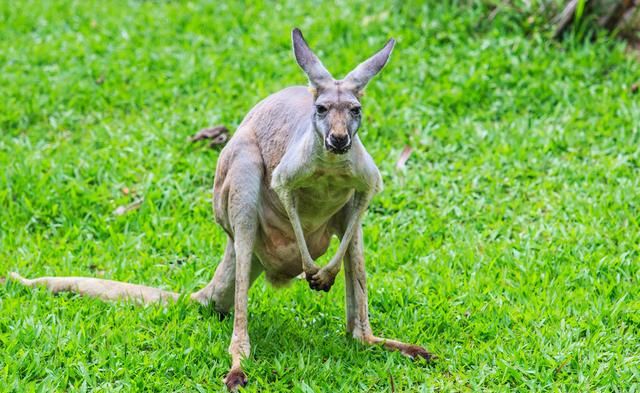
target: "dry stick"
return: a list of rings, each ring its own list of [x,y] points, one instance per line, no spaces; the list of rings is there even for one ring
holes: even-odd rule
[[[573,22],[575,17],[576,9],[578,4],[578,0],[571,0],[556,19],[558,26],[554,34],[554,38],[557,39],[561,38],[569,27]]]
[[[609,14],[599,20],[599,24],[603,27],[612,32],[617,28],[624,19],[626,14],[631,10],[637,5],[638,1],[630,0],[624,0],[617,2]]]
[[[614,32],[615,30],[625,18],[625,17],[634,7],[638,5],[639,0],[620,0],[615,3],[608,14],[598,20],[598,25],[606,29],[610,32]],[[580,0],[571,0],[556,19],[558,26],[553,38],[560,39],[563,35],[574,22],[577,6]],[[584,14],[587,14],[593,12],[597,1],[593,0],[587,0],[585,5]]]
[[[391,392],[394,393],[395,393],[395,385],[393,376],[390,372],[389,374],[390,380]]]
[[[139,198],[133,202],[128,205],[124,206],[120,206],[114,210],[113,214],[117,216],[119,216],[123,215],[128,212],[139,208],[142,204],[144,202],[144,198]]]
[[[500,10],[500,6],[496,6],[490,13],[487,18],[487,22],[490,23],[494,20]]]

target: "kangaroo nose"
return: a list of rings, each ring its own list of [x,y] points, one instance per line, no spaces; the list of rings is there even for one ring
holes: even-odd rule
[[[338,136],[331,134],[330,137],[330,141],[332,145],[336,148],[341,149],[345,148],[349,143],[349,136],[346,134]]]

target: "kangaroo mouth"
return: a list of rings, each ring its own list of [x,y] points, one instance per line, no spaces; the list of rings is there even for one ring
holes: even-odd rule
[[[335,146],[333,145],[329,142],[325,140],[325,146],[326,150],[334,154],[338,154],[339,155],[347,153],[350,149],[351,147],[351,143],[347,144],[344,146]]]
[[[341,145],[334,145],[330,140],[330,138],[325,138],[324,143],[326,150],[334,154],[339,154],[339,155],[347,153],[350,149],[352,144],[350,139],[347,144]]]

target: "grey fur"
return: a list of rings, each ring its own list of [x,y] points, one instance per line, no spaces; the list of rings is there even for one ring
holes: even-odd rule
[[[209,285],[191,295],[191,299],[203,305],[212,304],[221,314],[235,308],[233,333],[229,349],[232,359],[231,369],[224,382],[232,390],[247,382],[240,361],[251,353],[247,325],[248,290],[253,281],[264,271],[268,280],[276,285],[286,283],[304,272],[311,289],[329,291],[343,262],[345,266],[347,329],[355,339],[368,344],[379,344],[412,357],[432,358],[430,354],[420,347],[374,336],[369,323],[364,252],[361,223],[362,217],[373,196],[382,189],[382,178],[373,160],[356,134],[360,124],[359,95],[363,87],[386,63],[393,46],[393,39],[377,54],[359,66],[343,81],[334,80],[309,48],[298,29],[293,29],[292,36],[296,59],[308,76],[314,91],[302,86],[287,88],[266,98],[251,110],[220,154],[215,175],[213,204],[216,220],[229,235],[224,256]],[[177,298],[177,294],[150,287],[89,278],[63,277],[28,280],[15,276],[26,285],[43,284],[55,291],[70,290],[107,299],[131,298],[146,302]],[[320,267],[314,261],[325,253],[334,234],[340,238],[338,250],[326,266]],[[341,141],[343,149],[337,149],[331,141]]]
[[[344,78],[345,83],[349,84],[350,88],[357,92],[361,92],[369,82],[387,63],[395,44],[395,40],[392,37],[379,52],[360,64]]]
[[[295,27],[292,32],[292,44],[295,58],[300,66],[308,76],[311,85],[317,88],[327,85],[333,80],[333,78],[309,47],[300,30]]]

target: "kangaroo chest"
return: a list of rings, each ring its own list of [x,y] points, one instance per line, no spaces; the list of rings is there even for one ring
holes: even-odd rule
[[[311,231],[315,230],[318,226],[327,221],[341,209],[343,208],[353,195],[354,190],[353,179],[350,174],[327,172],[319,170],[296,189],[294,193],[296,197],[297,205],[297,209],[304,229]]]

